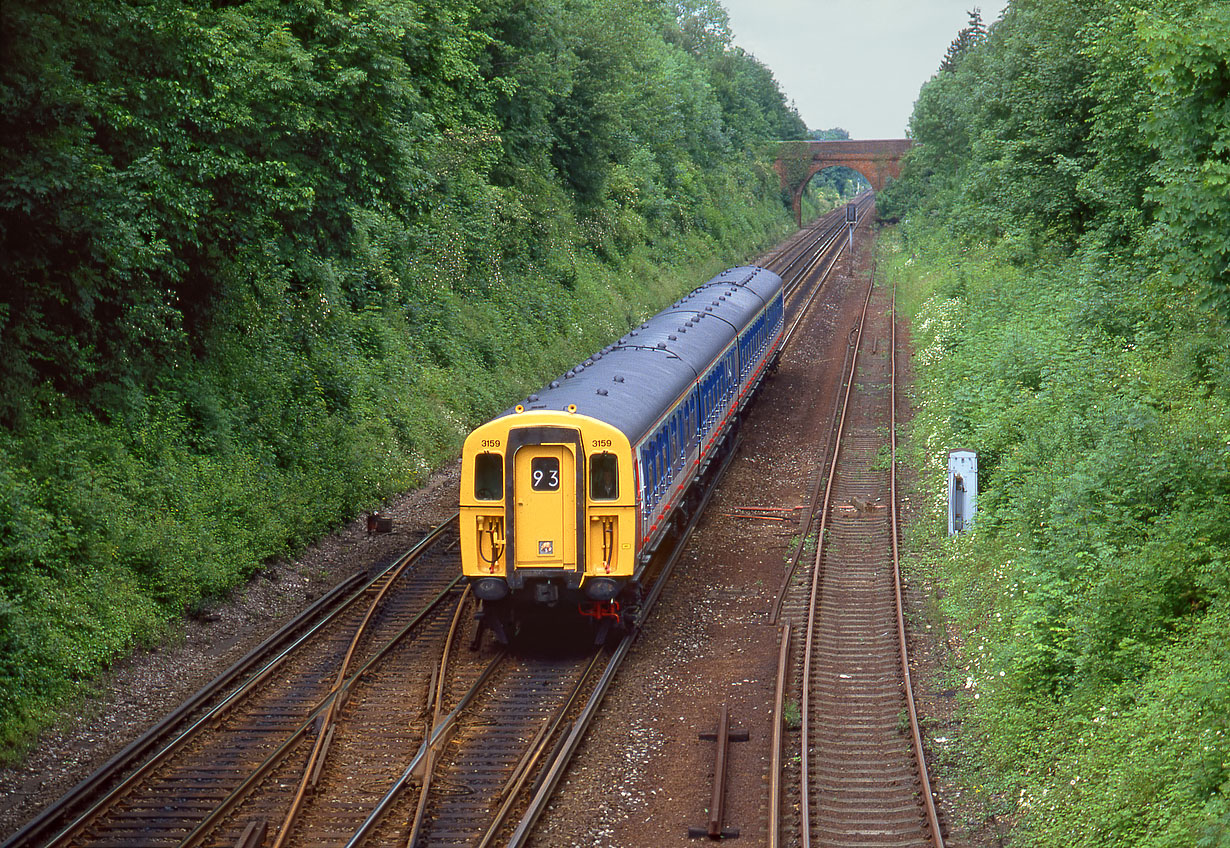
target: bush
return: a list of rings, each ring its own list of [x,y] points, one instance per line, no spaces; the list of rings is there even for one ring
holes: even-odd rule
[[[125,650],[158,639],[167,620],[226,593],[272,557],[289,554],[391,493],[411,488],[455,455],[465,432],[740,256],[772,241],[790,227],[775,175],[758,150],[765,139],[802,137],[806,130],[765,67],[734,47],[719,8],[586,0],[366,2],[288,6],[267,0],[239,4],[13,1],[0,17],[6,53],[0,77],[0,229],[5,235],[0,334],[0,758],[11,759],[56,704]]]
[[[956,651],[950,672],[962,692],[967,741],[983,764],[965,778],[993,791],[997,812],[1019,823],[1019,840],[1036,845],[1223,845],[1230,778],[1224,657],[1213,647],[1229,641],[1230,554],[1230,384],[1213,380],[1230,346],[1208,344],[1221,333],[1178,328],[1213,325],[1198,305],[1172,306],[1169,332],[1126,342],[1083,320],[1091,291],[1074,262],[1022,270],[992,250],[972,248],[915,225],[885,240],[880,266],[903,287],[903,303],[912,320],[918,413],[912,423],[907,454],[923,470],[929,516],[913,543],[930,549]],[[973,448],[980,456],[979,512],[972,535],[944,539],[946,454],[952,447]],[[1192,370],[1190,348],[1197,347],[1218,364]]]

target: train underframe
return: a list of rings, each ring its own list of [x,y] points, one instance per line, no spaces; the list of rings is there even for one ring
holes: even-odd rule
[[[551,620],[575,622],[578,618],[592,622],[593,642],[602,645],[611,634],[625,633],[638,626],[644,593],[640,580],[627,580],[615,597],[607,601],[596,601],[587,597],[578,589],[567,587],[565,579],[557,578],[536,578],[523,589],[497,601],[479,600],[476,615],[477,626],[472,647],[477,648],[485,632],[489,631],[498,643],[508,645],[514,641],[527,621],[538,623]]]

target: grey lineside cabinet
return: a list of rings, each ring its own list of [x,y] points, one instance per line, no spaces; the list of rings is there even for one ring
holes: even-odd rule
[[[977,491],[977,453],[969,450],[957,449],[949,452],[948,463],[948,532],[950,536],[970,529],[976,511]]]

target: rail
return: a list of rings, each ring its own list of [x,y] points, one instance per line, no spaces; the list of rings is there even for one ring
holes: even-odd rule
[[[908,724],[909,752],[887,756],[879,752],[893,748],[890,741],[867,742],[876,748],[866,762],[889,776],[916,769],[919,788],[915,807],[928,845],[943,848],[943,837],[927,768],[910,673],[903,605],[897,476],[897,354],[895,290],[887,311],[891,351],[887,368],[876,348],[863,353],[875,280],[874,264],[842,370],[844,386],[835,402],[832,428],[802,527],[802,535],[771,611],[770,622],[777,621],[788,589],[796,607],[806,600],[806,609],[781,622],[778,673],[773,712],[767,846],[777,848],[787,840],[782,823],[787,689],[793,630],[803,617],[799,725],[801,740],[797,752],[800,786],[797,809],[800,845],[808,848],[818,840],[905,837],[904,811],[873,815],[874,823],[851,818],[854,797],[869,810],[896,808],[897,789],[884,796],[868,792],[825,759],[815,764],[818,739],[846,751],[852,737],[830,711],[847,698],[851,681],[875,676],[865,661],[828,647],[837,626],[851,635],[870,625],[879,634],[867,644],[889,637],[877,649],[878,664],[899,663]],[[870,357],[871,373],[859,379],[888,383],[890,445],[889,467],[887,483],[890,520],[874,519],[874,512],[885,507],[861,501],[854,492],[873,491],[873,470],[875,405],[864,399],[854,403],[856,379],[862,357]],[[885,722],[871,717],[891,710],[895,689],[876,684],[856,710],[869,721]],[[815,513],[820,515],[807,590],[791,583],[802,551],[811,537]],[[888,548],[891,541],[891,573],[886,549],[882,566],[855,551]],[[842,556],[843,567],[826,576],[826,560]],[[820,645],[818,617],[823,605],[826,641]],[[882,588],[871,589],[868,575],[881,574]],[[841,491],[851,504],[834,503]],[[885,320],[885,312],[876,313],[877,327]],[[817,825],[816,803],[824,810]],[[813,676],[822,694],[813,692]],[[847,441],[852,455],[845,458]]]
[[[810,771],[809,740],[810,722],[810,696],[812,657],[815,629],[815,615],[819,607],[820,581],[832,491],[841,449],[841,442],[854,383],[854,372],[857,366],[857,358],[874,283],[874,278],[868,286],[857,328],[849,378],[846,383],[833,453],[833,459],[827,477],[811,583],[811,597],[805,634],[803,689],[801,701],[802,736],[804,743],[801,747],[801,771],[805,783]],[[806,790],[802,793],[801,814],[801,834],[803,848],[811,848],[810,827],[811,812],[810,793]]]
[[[87,778],[42,812],[9,838],[4,847],[58,845],[85,831],[93,822],[105,819],[109,809],[134,792],[198,739],[280,675],[290,660],[354,608],[374,586],[436,544],[456,521],[455,515],[387,566],[374,573],[356,573],[286,624]],[[190,833],[186,845],[203,837],[201,822],[186,814],[176,827]],[[304,729],[291,730],[286,746],[303,736]],[[313,718],[333,699],[328,695],[311,714]],[[228,800],[212,812],[218,815],[235,805]],[[240,782],[239,791],[254,784],[250,780]]]

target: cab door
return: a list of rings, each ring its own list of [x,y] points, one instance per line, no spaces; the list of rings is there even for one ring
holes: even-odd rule
[[[516,563],[519,567],[564,568],[576,569],[577,560],[576,544],[577,524],[576,459],[571,444],[536,444],[519,447],[514,458],[514,514]]]

